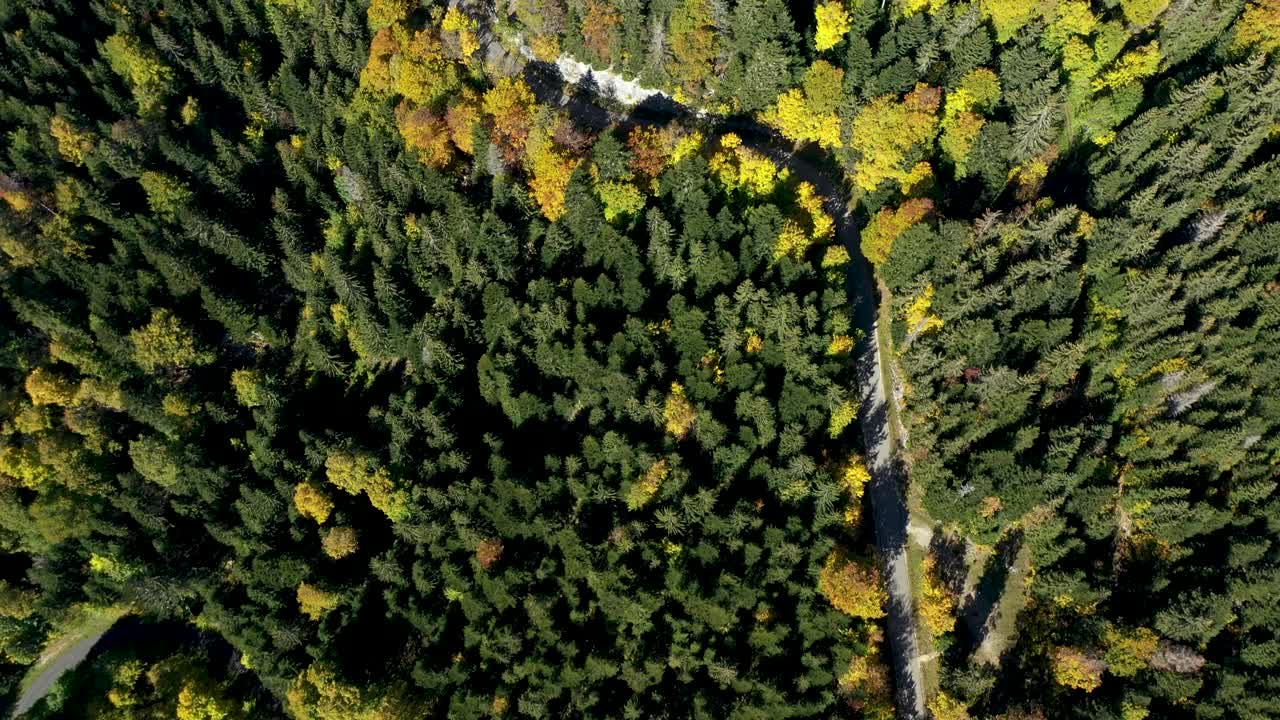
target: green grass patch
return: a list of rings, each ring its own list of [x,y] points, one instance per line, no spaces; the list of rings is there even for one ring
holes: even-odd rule
[[[977,660],[998,666],[1000,657],[1017,634],[1017,618],[1028,602],[1028,590],[1026,582],[1030,568],[1030,551],[1024,544],[1017,554],[1003,590],[994,610],[996,617],[986,638],[975,654]]]

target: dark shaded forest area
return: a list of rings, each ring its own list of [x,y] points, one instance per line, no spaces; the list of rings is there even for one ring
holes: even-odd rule
[[[1280,718],[1280,434],[1280,0],[832,0],[812,6],[773,0],[517,0],[501,3],[304,0],[0,0],[0,696],[12,698],[44,647],[86,609],[112,608],[197,633],[101,649],[32,710],[28,718],[390,720],[417,718],[891,718],[895,712],[883,622],[889,597],[873,542],[854,348],[875,342],[892,399],[891,433],[911,506],[912,589],[929,713],[934,719]],[[586,122],[525,78],[531,67],[570,58],[618,73],[688,109],[679,121]],[[845,183],[833,198],[731,131],[734,117],[764,124]],[[855,327],[849,278],[871,264],[882,323],[874,337]],[[850,247],[838,242],[833,207],[848,208],[861,237]]]

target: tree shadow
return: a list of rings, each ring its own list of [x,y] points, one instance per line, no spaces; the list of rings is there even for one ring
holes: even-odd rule
[[[1023,533],[1020,529],[1012,532],[998,542],[992,555],[988,560],[972,595],[958,613],[962,623],[959,634],[969,653],[978,650],[990,629],[989,622],[1005,590],[1014,563],[1023,542]]]
[[[958,596],[962,594],[968,573],[967,550],[968,546],[963,537],[943,532],[934,532],[930,544],[929,553],[934,559],[934,571],[942,583],[949,591]]]

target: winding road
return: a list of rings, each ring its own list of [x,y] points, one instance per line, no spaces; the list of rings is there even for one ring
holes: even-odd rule
[[[872,479],[867,488],[872,511],[875,541],[890,601],[886,621],[887,640],[893,673],[898,717],[904,720],[922,720],[927,717],[922,666],[918,643],[907,551],[909,515],[906,497],[906,471],[889,438],[890,418],[879,347],[876,288],[869,264],[860,251],[859,232],[845,197],[844,177],[824,153],[811,145],[799,152],[773,129],[748,116],[716,118],[679,104],[662,91],[645,88],[608,71],[599,71],[565,54],[554,64],[536,61],[530,48],[519,41],[519,51],[527,61],[523,76],[540,102],[562,106],[577,123],[597,132],[612,126],[628,127],[681,120],[702,126],[712,133],[735,132],[745,145],[770,157],[778,166],[789,169],[798,179],[812,183],[824,199],[825,210],[836,220],[837,236],[855,259],[847,282],[855,313],[855,324],[864,334],[855,355],[861,400],[860,417]],[[624,114],[611,111],[600,101],[604,98],[628,108]],[[491,53],[502,51],[501,40],[490,36],[486,38]]]

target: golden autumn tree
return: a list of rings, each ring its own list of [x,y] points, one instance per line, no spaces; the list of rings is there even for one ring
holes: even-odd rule
[[[1159,636],[1153,631],[1147,628],[1139,628],[1129,629],[1117,627],[1108,627],[1105,631],[1104,636],[1106,647],[1104,658],[1108,672],[1119,677],[1131,677],[1148,667],[1159,646]]]
[[[917,147],[932,142],[937,135],[939,124],[936,112],[941,102],[941,90],[920,84],[900,101],[895,95],[883,95],[876,98],[859,112],[853,123],[852,145],[861,155],[855,174],[855,182],[865,191],[873,191],[886,181],[893,180],[904,186],[910,184],[916,172],[915,166],[906,167],[908,153]]]
[[[532,194],[545,218],[553,222],[562,217],[566,210],[565,196],[571,178],[580,161],[558,146],[554,141],[546,123],[539,123],[529,132],[526,143],[525,162],[530,175],[528,183]]]
[[[460,65],[448,56],[442,43],[431,29],[411,30],[401,24],[393,24],[378,31],[372,41],[366,66],[361,71],[359,85],[361,90],[377,97],[400,97],[417,107],[433,108],[459,90],[461,83]]]
[[[27,377],[24,384],[26,391],[34,405],[59,405],[66,406],[75,403],[78,388],[77,384],[71,379],[49,368],[39,367],[32,371]]]
[[[134,360],[146,371],[154,371],[164,368],[177,368],[211,363],[216,358],[213,354],[200,350],[194,335],[173,313],[165,309],[153,310],[149,324],[130,332],[128,337],[133,349]]]
[[[522,79],[508,77],[499,79],[483,96],[483,110],[492,120],[492,136],[507,162],[516,162],[523,156],[532,125],[535,100],[531,91]]]
[[[663,482],[670,473],[670,462],[664,457],[651,465],[642,478],[632,483],[625,496],[625,500],[629,509],[636,510],[643,507],[655,497]]]
[[[328,455],[325,464],[327,478],[330,483],[352,495],[365,494],[373,505],[394,521],[404,520],[409,514],[408,495],[404,490],[397,487],[387,468],[379,465],[371,455],[358,452],[335,452]]]
[[[87,156],[96,146],[96,137],[93,133],[81,130],[64,117],[55,115],[50,121],[50,132],[56,141],[59,152],[64,158],[78,166],[82,166]]]
[[[825,241],[832,239],[834,235],[835,225],[834,218],[823,208],[823,198],[818,194],[817,189],[813,184],[807,181],[802,181],[796,188],[797,197],[796,201],[799,208],[805,212],[809,220],[811,236],[816,240]]]
[[[441,23],[441,30],[452,34],[456,37],[462,58],[468,59],[480,49],[480,42],[477,33],[479,29],[479,23],[462,11],[461,6],[455,5],[448,9]]]
[[[125,34],[116,34],[107,38],[102,47],[104,55],[113,71],[127,81],[142,116],[155,116],[163,110],[163,103],[175,84],[175,75],[172,68],[164,64],[154,50],[145,46],[134,36]]]
[[[262,375],[259,371],[247,369],[239,369],[232,372],[231,381],[237,400],[246,407],[259,407],[265,404],[268,395]]]
[[[919,614],[930,634],[936,637],[953,630],[956,622],[956,600],[945,585],[938,571],[936,558],[932,553],[925,557],[919,604]]]
[[[403,103],[397,108],[396,115],[397,123],[406,146],[415,150],[421,162],[431,167],[439,169],[448,166],[454,157],[454,144],[449,127],[444,119],[425,109],[412,110],[407,103]]]
[[[928,707],[934,720],[971,720],[971,716],[968,711],[968,707],[962,702],[944,692],[938,692],[929,700]]]
[[[359,549],[358,534],[354,528],[348,527],[334,527],[324,534],[322,541],[322,550],[329,558],[340,559],[352,555]]]
[[[429,716],[428,709],[414,699],[414,694],[404,684],[395,684],[388,687],[378,687],[367,682],[349,682],[340,676],[336,668],[326,663],[315,662],[295,678],[286,691],[285,704],[294,720],[418,720]]]
[[[828,436],[833,439],[838,438],[844,431],[856,419],[860,406],[859,401],[846,399],[837,404],[832,410],[828,425]]]
[[[610,3],[603,0],[588,0],[581,22],[581,29],[585,46],[603,64],[607,66],[613,63],[615,50],[620,41],[620,30],[623,22],[622,13]]]
[[[697,410],[687,398],[685,388],[679,383],[672,383],[671,392],[667,397],[664,408],[663,418],[666,431],[678,440],[684,439],[695,425],[697,418]]]
[[[334,503],[327,493],[317,484],[310,482],[304,482],[296,486],[293,496],[295,507],[302,516],[308,517],[323,525],[328,519],[334,508]]]
[[[764,196],[773,192],[778,185],[779,173],[777,166],[766,156],[743,145],[741,139],[735,133],[725,133],[719,140],[720,148],[709,160],[710,169],[729,192],[741,190],[752,196]]]
[[[712,16],[712,5],[710,0],[685,0],[670,15],[668,36],[673,55],[669,70],[683,91],[696,98],[702,95],[716,71],[715,63],[720,51],[717,40],[718,34]]]
[[[603,213],[606,220],[611,222],[617,219],[633,216],[645,208],[645,195],[630,182],[612,181],[596,183],[595,187],[603,205]]]
[[[404,20],[408,15],[410,8],[410,0],[372,0],[366,12],[367,21],[371,29],[375,31]]]
[[[932,312],[932,304],[935,293],[935,289],[932,284],[928,284],[907,308],[905,315],[909,340],[926,333],[941,329],[944,325],[942,318]]]
[[[1058,647],[1054,652],[1052,660],[1052,668],[1055,681],[1061,686],[1092,692],[1102,684],[1102,675],[1106,666],[1102,661],[1076,648],[1068,647]]]
[[[1017,32],[1029,23],[1034,18],[1039,0],[981,0],[980,5],[983,16],[991,21],[996,31],[998,41],[1003,44],[1013,38]]]
[[[933,204],[931,200],[921,198],[909,199],[897,208],[884,208],[878,211],[862,231],[861,246],[864,256],[875,265],[879,266],[888,260],[895,240],[908,229],[927,217],[933,211]]]
[[[1121,6],[1126,19],[1132,24],[1139,27],[1144,27],[1151,24],[1162,13],[1168,8],[1171,0],[1121,0]]]
[[[853,559],[843,547],[837,547],[829,556],[819,575],[819,590],[838,610],[854,617],[870,620],[885,617],[884,606],[888,600],[887,593],[883,590],[878,572],[872,563]]]
[[[902,12],[904,17],[910,17],[924,11],[931,13],[936,13],[946,6],[947,0],[903,0],[902,5]]]
[[[182,181],[169,175],[148,170],[139,175],[139,182],[146,193],[149,206],[156,215],[164,219],[172,221],[177,220],[179,213],[190,204],[193,194]]]
[[[1237,29],[1234,44],[1238,47],[1256,47],[1265,53],[1272,53],[1280,50],[1280,0],[1255,0],[1246,5],[1244,12],[1237,24]]]
[[[818,51],[825,51],[838,45],[852,28],[851,18],[843,3],[839,0],[830,0],[817,5],[814,10],[816,23],[815,38],[815,46]]]
[[[998,75],[986,68],[979,68],[966,74],[957,88],[947,94],[943,117],[941,124],[942,133],[938,144],[952,161],[958,177],[967,176],[967,160],[980,132],[986,123],[981,113],[991,111],[1000,97],[1001,91]]]
[[[850,528],[856,528],[860,523],[862,516],[862,502],[866,486],[871,480],[870,472],[863,457],[859,455],[850,457],[840,469],[838,473],[841,484],[850,496],[844,514],[845,524]]]
[[[303,582],[297,587],[296,598],[302,613],[314,621],[320,621],[330,612],[338,607],[341,600],[337,594],[325,591],[316,586]]]
[[[798,261],[802,260],[806,252],[813,242],[811,237],[798,222],[792,219],[786,219],[774,244],[773,256],[775,260],[780,260],[786,256]]]
[[[456,147],[465,154],[474,156],[476,151],[474,141],[476,128],[481,121],[480,99],[478,93],[468,88],[463,90],[459,97],[451,104],[445,114],[444,119],[451,140]]]
[[[393,64],[393,86],[396,93],[419,106],[430,106],[447,97],[460,86],[459,66],[447,57],[438,38],[428,30],[420,30],[408,35],[407,40],[401,43],[401,52]]]
[[[807,69],[801,88],[792,88],[779,97],[775,105],[766,110],[761,116],[763,121],[776,128],[786,137],[798,143],[813,142],[825,148],[842,148],[841,122],[838,112],[843,96],[843,84],[844,72],[825,60],[818,60]]]

